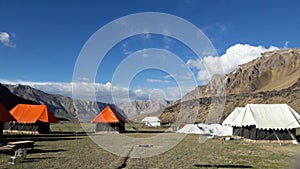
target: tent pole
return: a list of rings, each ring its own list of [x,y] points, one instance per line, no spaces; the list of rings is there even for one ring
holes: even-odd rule
[[[287,130],[292,138],[293,140],[297,140],[294,135],[292,135],[290,131],[287,129]]]
[[[277,139],[280,145],[281,145],[281,143],[279,138],[277,134],[274,130],[275,129],[272,129],[274,134],[275,134],[275,136]]]

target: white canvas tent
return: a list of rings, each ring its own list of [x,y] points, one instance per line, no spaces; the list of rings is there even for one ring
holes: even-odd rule
[[[200,124],[187,124],[181,129],[177,131],[178,133],[195,134],[209,135],[220,136],[231,136],[233,132],[233,128],[230,126],[223,126],[219,124],[213,124],[207,125],[209,124],[198,123]]]
[[[245,110],[245,108],[243,107],[236,107],[231,114],[230,113],[228,117],[227,115],[227,118],[223,121],[222,125],[225,126],[232,126],[232,123],[236,117],[239,113]]]
[[[245,109],[239,112],[235,116],[235,118],[231,121],[230,125],[234,127],[234,135],[237,135],[256,140],[266,139],[269,140],[291,140],[295,138],[296,131],[295,129],[300,127],[299,120],[300,122],[300,115],[294,110],[286,104],[247,104]],[[232,115],[230,114],[228,117]],[[224,121],[228,119],[226,118]]]
[[[223,126],[219,124],[208,124],[210,125],[201,123],[199,124],[198,125],[199,128],[203,128],[204,130],[208,131],[210,135],[221,136],[231,136],[233,133],[233,128],[230,126]]]
[[[198,128],[197,124],[185,124],[187,125],[183,125],[185,126],[176,132],[180,133],[193,134],[204,134],[205,131],[201,131],[199,127]]]
[[[154,127],[161,126],[160,120],[161,121],[158,117],[154,116],[148,116],[150,117],[146,117],[141,121],[144,122],[146,126],[150,127]]]

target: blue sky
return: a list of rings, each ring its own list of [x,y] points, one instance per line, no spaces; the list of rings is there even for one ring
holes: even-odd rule
[[[300,22],[296,21],[300,14],[298,9],[300,2],[296,1],[274,1],[270,0],[254,1],[222,0],[177,0],[173,1],[167,0],[132,0],[88,1],[76,0],[72,1],[46,0],[41,1],[21,0],[0,0],[1,11],[0,33],[0,78],[2,83],[21,83],[33,86],[51,93],[57,93],[71,96],[70,86],[73,76],[74,67],[77,58],[83,46],[90,37],[94,33],[103,26],[116,19],[131,14],[143,12],[160,12],[174,15],[184,19],[198,27],[209,39],[219,55],[200,59],[187,47],[176,40],[157,35],[142,35],[129,38],[122,41],[109,51],[100,65],[96,76],[97,90],[101,101],[111,102],[109,98],[103,98],[110,94],[108,89],[114,86],[112,79],[113,74],[118,66],[127,56],[136,51],[149,48],[157,48],[169,50],[181,58],[190,67],[197,84],[206,84],[210,77],[203,70],[202,63],[206,64],[211,74],[220,73],[215,68],[214,62],[219,61],[223,63],[225,73],[230,72],[237,65],[254,59],[260,52],[277,49],[300,47],[300,41],[298,35],[300,28]],[[177,84],[175,78],[162,71],[153,69],[138,73],[132,80],[130,86],[117,86],[119,91],[131,91],[134,99],[147,99],[153,90],[161,90],[161,95],[170,99],[176,99],[193,88],[189,85],[179,94],[175,94]]]

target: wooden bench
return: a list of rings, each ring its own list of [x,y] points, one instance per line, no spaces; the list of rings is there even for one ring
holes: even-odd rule
[[[7,146],[10,147],[15,150],[17,149],[24,148],[29,148],[33,149],[34,147],[34,141],[26,140],[24,141],[9,142],[8,141]]]

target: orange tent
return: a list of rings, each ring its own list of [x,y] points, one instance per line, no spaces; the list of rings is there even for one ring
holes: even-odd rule
[[[122,116],[121,114],[120,114],[109,106],[107,106],[101,113],[92,120],[92,123],[116,123],[125,122],[125,120]]]
[[[15,121],[15,119],[4,106],[0,103],[0,122],[6,122]]]
[[[124,132],[125,130],[125,117],[124,117],[113,108],[112,108],[109,106],[107,106],[103,111],[92,120],[92,123],[97,123],[96,126],[96,131],[106,131],[108,132],[113,131]]]
[[[41,122],[50,123],[58,123],[58,120],[48,108],[46,105],[37,105],[23,104],[19,104],[11,110],[10,111],[10,112],[19,124],[20,123],[35,123],[39,121]]]

